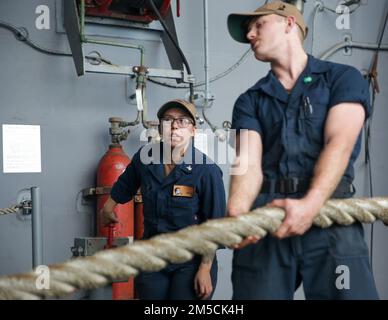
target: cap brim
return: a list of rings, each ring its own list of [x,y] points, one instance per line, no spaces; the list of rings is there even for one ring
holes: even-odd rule
[[[240,13],[234,13],[229,15],[227,21],[228,29],[231,36],[235,41],[242,43],[249,43],[246,36],[246,26],[247,20],[249,20],[254,17],[259,16],[271,14],[273,14],[273,12],[269,11],[260,11],[262,12]]]

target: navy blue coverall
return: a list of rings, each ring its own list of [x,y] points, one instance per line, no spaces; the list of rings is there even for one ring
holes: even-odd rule
[[[163,144],[148,145],[140,150],[133,156],[132,161],[114,185],[111,192],[111,196],[114,201],[122,204],[130,201],[140,186],[144,207],[144,231],[143,240],[159,234],[176,231],[191,225],[199,224],[209,219],[223,217],[225,213],[226,200],[221,170],[215,163],[200,151],[191,146],[184,156],[182,163],[175,166],[169,175],[165,176],[163,160]],[[202,257],[196,256],[193,260],[182,264],[171,264],[160,272],[144,273],[135,278],[135,285],[139,299],[153,299],[157,300],[178,299],[197,299],[194,287],[194,280]],[[215,256],[211,270],[212,287],[214,292],[217,280],[217,260]],[[146,160],[151,162],[145,165],[140,156],[147,154]]]
[[[358,70],[349,66],[319,60],[309,55],[307,65],[289,94],[271,71],[267,75],[239,97],[234,106],[232,126],[235,130],[246,129],[258,132],[262,138],[263,148],[263,156],[262,167],[264,179],[276,185],[277,180],[294,178],[307,180],[312,178],[315,165],[324,146],[324,126],[330,108],[341,103],[359,103],[363,106],[368,117],[371,111],[368,86]],[[303,235],[281,240],[268,236],[255,244],[234,252],[232,278],[234,299],[292,299],[295,291],[303,280],[306,299],[377,299],[378,297],[368,258],[368,249],[363,237],[363,229],[360,223],[346,227],[335,225],[325,230],[313,227]],[[273,189],[265,193],[261,192],[254,203],[253,208],[261,207],[277,198],[303,198],[304,192],[286,194]],[[360,133],[342,180],[351,185],[354,178],[354,163],[360,152],[361,146],[361,135]],[[349,288],[343,288],[336,283],[344,265],[349,272]],[[354,191],[334,193],[335,198],[353,197]]]

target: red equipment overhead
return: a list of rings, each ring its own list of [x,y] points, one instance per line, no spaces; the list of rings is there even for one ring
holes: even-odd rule
[[[156,15],[153,14],[152,10],[149,6],[147,0],[85,0],[85,14],[88,16],[107,17],[143,23],[147,24],[158,19]],[[163,17],[166,16],[171,5],[171,0],[154,0],[155,5]]]

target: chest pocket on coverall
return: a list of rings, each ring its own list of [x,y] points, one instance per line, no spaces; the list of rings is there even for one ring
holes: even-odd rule
[[[194,192],[192,197],[173,196],[171,194],[170,200],[169,207],[170,205],[169,215],[170,223],[177,228],[183,228],[187,226],[199,223],[198,210],[199,212],[199,199],[194,186],[193,185]]]
[[[324,130],[325,122],[327,117],[330,91],[326,87],[321,89],[317,89],[308,93],[301,97],[300,102],[299,113],[299,117],[298,124],[300,133],[307,139],[309,144],[317,145],[322,146],[324,139]]]

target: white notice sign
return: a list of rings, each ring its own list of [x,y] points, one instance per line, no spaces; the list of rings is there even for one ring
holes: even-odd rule
[[[40,125],[10,125],[4,124],[2,126],[3,148],[3,173],[32,173],[41,172],[41,152],[40,129]]]

